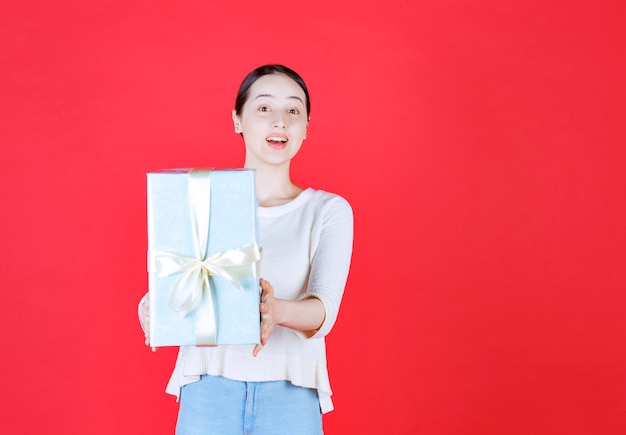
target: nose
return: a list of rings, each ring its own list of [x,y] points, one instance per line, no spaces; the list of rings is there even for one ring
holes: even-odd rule
[[[272,120],[272,127],[282,128],[286,128],[286,124],[285,115],[284,114],[278,111],[276,111]]]

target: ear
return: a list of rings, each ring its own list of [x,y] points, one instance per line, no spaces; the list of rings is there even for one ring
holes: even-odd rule
[[[237,115],[236,110],[233,109],[232,112],[232,120],[233,118],[234,129],[235,133],[241,133],[241,128],[240,123],[241,125],[240,117]]]

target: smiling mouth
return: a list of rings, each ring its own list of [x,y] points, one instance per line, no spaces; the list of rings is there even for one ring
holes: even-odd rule
[[[270,147],[277,149],[280,149],[285,147],[288,141],[289,140],[285,137],[279,136],[272,136],[274,135],[266,137],[266,141]]]

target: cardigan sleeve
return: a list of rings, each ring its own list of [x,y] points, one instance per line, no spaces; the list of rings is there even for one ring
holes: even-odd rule
[[[351,260],[353,241],[353,214],[351,206],[345,199],[337,195],[333,195],[320,207],[312,237],[317,239],[311,259],[310,273],[306,292],[299,299],[314,297],[318,298],[323,304],[325,308],[325,319],[318,331],[311,338],[319,338],[328,334],[335,323],[347,280]]]

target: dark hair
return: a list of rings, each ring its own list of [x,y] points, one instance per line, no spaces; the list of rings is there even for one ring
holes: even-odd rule
[[[273,74],[284,74],[296,82],[304,92],[306,99],[305,103],[306,105],[307,117],[310,113],[310,99],[307,87],[303,79],[293,70],[285,66],[278,64],[269,64],[257,68],[249,73],[242,82],[238,91],[235,104],[235,112],[239,115],[249,96],[249,90],[253,83],[263,76]]]

